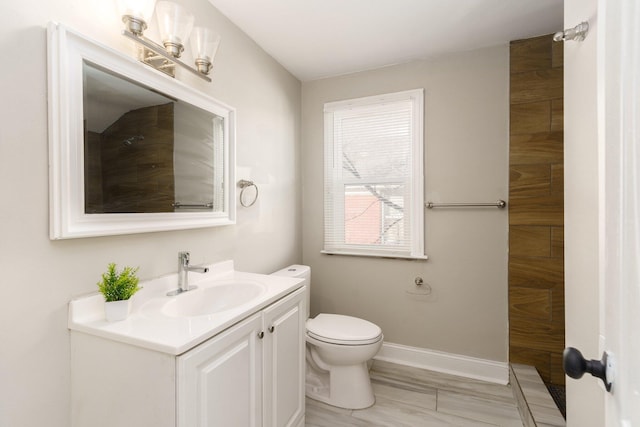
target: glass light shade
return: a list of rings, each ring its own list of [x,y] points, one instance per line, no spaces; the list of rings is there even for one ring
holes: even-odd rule
[[[216,54],[221,38],[220,36],[209,29],[204,27],[195,27],[191,36],[191,43],[192,51],[198,71],[204,74],[209,74],[212,67],[213,60]]]
[[[156,0],[116,0],[116,5],[119,13],[123,20],[127,25],[127,29],[135,34],[140,35],[147,28],[147,24],[152,17],[155,6]]]
[[[159,1],[156,6],[156,15],[161,39],[168,53],[177,58],[179,57],[184,49],[184,45],[189,37],[193,26],[194,16],[181,6],[175,3],[167,1]]]

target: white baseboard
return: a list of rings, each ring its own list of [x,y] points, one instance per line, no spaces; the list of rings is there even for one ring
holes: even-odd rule
[[[374,359],[455,375],[500,384],[509,384],[509,362],[500,362],[426,349],[385,342],[381,349]]]

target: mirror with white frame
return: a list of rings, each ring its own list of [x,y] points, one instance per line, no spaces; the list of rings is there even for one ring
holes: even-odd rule
[[[59,239],[193,228],[233,224],[235,219],[234,161],[235,115],[234,109],[125,55],[90,40],[76,32],[53,22],[48,29],[50,176],[50,239]]]

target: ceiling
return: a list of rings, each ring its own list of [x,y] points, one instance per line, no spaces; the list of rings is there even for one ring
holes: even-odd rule
[[[562,30],[563,18],[563,0],[208,0],[298,79],[305,81],[402,63],[450,52],[462,51],[503,44],[513,40],[551,33]]]

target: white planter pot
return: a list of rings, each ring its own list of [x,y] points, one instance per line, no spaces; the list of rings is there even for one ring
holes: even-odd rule
[[[120,321],[127,318],[130,310],[130,300],[123,300],[119,301],[105,302],[105,317],[108,322]]]

